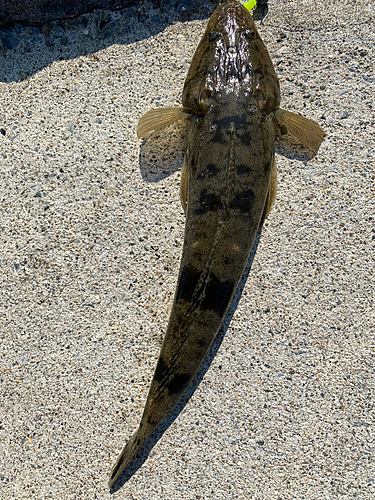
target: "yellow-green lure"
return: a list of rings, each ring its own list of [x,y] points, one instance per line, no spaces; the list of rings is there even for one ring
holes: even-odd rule
[[[250,0],[244,3],[243,4],[244,7],[249,11],[251,10],[256,6],[257,0]]]

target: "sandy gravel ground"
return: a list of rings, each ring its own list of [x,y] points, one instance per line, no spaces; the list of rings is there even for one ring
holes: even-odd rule
[[[135,500],[256,499],[370,499],[375,497],[374,364],[374,142],[375,136],[374,1],[274,0],[260,30],[280,77],[283,106],[317,120],[328,133],[316,158],[307,159],[294,150],[278,149],[279,188],[276,204],[264,227],[248,279],[243,284],[220,335],[189,394],[139,454],[132,470],[111,493],[107,486],[109,471],[126,441],[139,422],[171,308],[183,242],[184,216],[179,199],[181,154],[142,145],[134,133],[137,120],[148,108],[176,104],[194,51],[213,6],[209,4],[177,13],[176,6],[156,10],[148,3],[118,12],[99,11],[38,30],[18,26],[18,47],[0,50],[0,297],[0,499],[130,499]]]

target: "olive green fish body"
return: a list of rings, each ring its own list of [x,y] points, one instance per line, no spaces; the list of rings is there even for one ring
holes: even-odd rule
[[[195,54],[183,91],[183,107],[191,113],[187,141],[186,161],[188,174],[188,197],[184,243],[176,294],[168,328],[164,340],[145,412],[154,423],[165,417],[177,402],[195,374],[219,329],[247,262],[264,211],[274,153],[275,129],[271,113],[279,104],[279,85],[266,50],[258,35],[250,14],[239,3],[228,3],[217,9],[209,22],[206,32]],[[273,84],[264,88],[262,74],[273,74]],[[156,410],[160,406],[162,415]]]
[[[217,8],[210,20],[205,33],[196,51],[184,86],[183,101],[184,112],[189,114],[185,162],[188,177],[186,225],[183,250],[177,287],[170,319],[140,425],[123,450],[111,474],[110,484],[113,484],[147,437],[170,412],[179,400],[199,368],[219,329],[248,260],[255,237],[263,219],[274,158],[275,128],[275,115],[280,99],[279,85],[267,51],[258,34],[249,12],[237,2],[231,1]],[[163,119],[168,125],[178,111],[171,109],[164,112]],[[145,115],[148,129],[154,130],[149,122],[153,122],[155,113],[149,113],[150,119]]]

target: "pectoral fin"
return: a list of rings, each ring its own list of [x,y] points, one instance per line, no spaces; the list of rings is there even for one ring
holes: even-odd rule
[[[177,107],[171,108],[159,108],[153,109],[149,111],[142,116],[138,122],[137,129],[137,134],[138,138],[146,137],[152,134],[160,131],[164,129],[170,125],[174,122],[186,116],[186,114],[183,108]]]
[[[294,113],[282,109],[278,109],[275,114],[275,117],[280,127],[284,126],[289,134],[293,135],[303,145],[311,150],[315,153],[317,152],[324,136],[325,136],[325,131],[321,128],[317,122]]]

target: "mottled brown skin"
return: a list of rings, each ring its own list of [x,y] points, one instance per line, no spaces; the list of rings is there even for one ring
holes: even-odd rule
[[[255,237],[261,223],[269,186],[271,169],[274,156],[275,129],[273,112],[279,107],[280,96],[278,82],[267,51],[258,34],[251,16],[245,8],[236,2],[228,2],[215,10],[194,56],[183,90],[183,107],[191,115],[187,143],[186,164],[188,175],[188,203],[184,245],[177,288],[169,323],[139,429],[128,442],[111,474],[110,485],[112,485],[148,436],[170,412],[179,400],[199,368],[219,329],[248,260]]]

